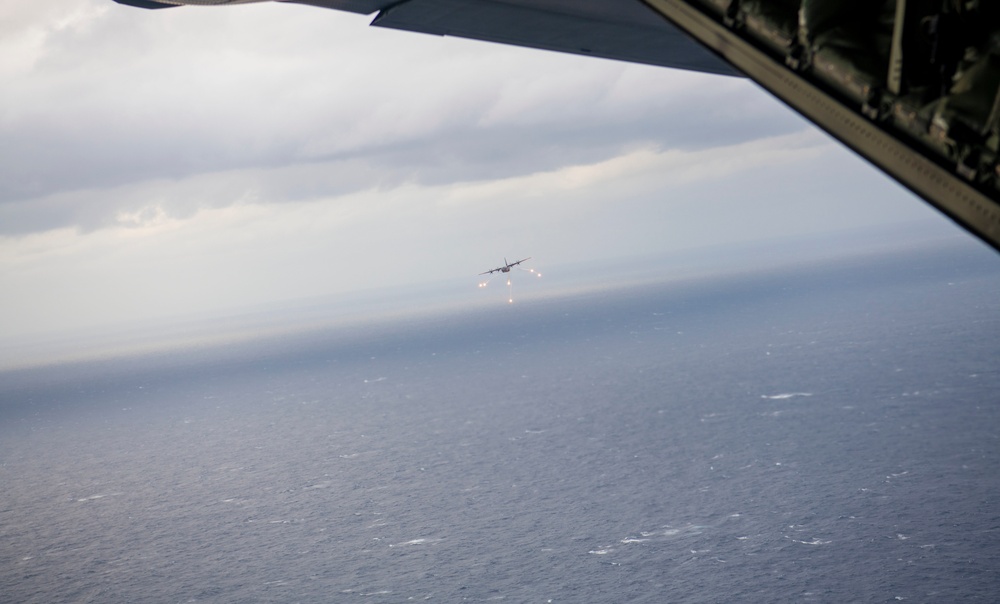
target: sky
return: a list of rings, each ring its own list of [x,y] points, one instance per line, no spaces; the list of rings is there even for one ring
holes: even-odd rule
[[[948,236],[958,230],[950,222],[747,80],[369,27],[370,17],[297,5],[273,3],[144,11],[105,0],[0,1],[0,339],[28,338],[115,325],[152,324],[173,316],[234,313],[251,307],[443,281],[475,289],[478,273],[509,259],[531,256],[537,269],[753,244],[768,245],[883,227],[905,231],[916,225]]]

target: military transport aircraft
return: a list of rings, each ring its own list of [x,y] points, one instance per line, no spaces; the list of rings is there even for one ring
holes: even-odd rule
[[[1000,250],[1000,4],[994,0],[618,0],[278,0],[366,14],[375,14],[374,26],[461,37],[685,69],[750,78],[992,246]],[[165,8],[178,5],[221,5],[270,0],[114,0],[119,3],[146,8]]]
[[[504,265],[479,274],[482,275],[493,275],[485,281],[478,284],[480,288],[486,287],[496,274],[510,273],[513,268],[532,258],[530,257],[513,262],[508,262],[504,257]],[[506,284],[508,288],[508,302],[513,304],[512,283],[510,276],[508,276]],[[532,269],[522,269],[519,270],[524,270],[541,278],[541,274]]]
[[[527,258],[510,263],[504,257],[504,266],[498,267],[479,274],[482,275],[491,274],[496,272],[509,273],[512,268],[531,258],[529,257]]]

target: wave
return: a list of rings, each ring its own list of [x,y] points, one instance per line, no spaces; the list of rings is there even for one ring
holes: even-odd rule
[[[442,538],[418,538],[407,541],[394,544],[390,544],[389,547],[399,547],[415,545],[420,545],[437,543],[443,540]]]

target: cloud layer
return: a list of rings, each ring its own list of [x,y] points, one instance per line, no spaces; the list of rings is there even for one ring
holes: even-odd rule
[[[0,26],[0,152],[0,287],[11,294],[0,303],[0,333],[55,329],[186,312],[222,311],[238,305],[472,274],[506,254],[545,257],[551,262],[625,256],[928,218],[931,212],[747,81],[367,27],[366,17],[296,5],[270,4],[144,11],[101,0],[25,4],[3,0],[6,19]]]
[[[108,225],[120,211],[135,211],[146,202],[104,204],[93,201],[92,192],[144,182],[316,164],[335,167],[323,183],[311,182],[263,200],[274,203],[300,199],[315,186],[332,193],[411,182],[436,184],[486,178],[503,178],[576,163],[599,161],[647,144],[691,150],[804,128],[801,122],[759,96],[749,83],[737,80],[366,27],[366,18],[308,7],[268,4],[219,8],[190,7],[160,11],[142,11],[100,0],[75,0],[61,16],[45,5],[14,20],[23,25],[11,34],[3,70],[6,93],[0,101],[0,158],[11,176],[0,181],[0,204],[22,206],[0,226],[7,234],[70,226],[90,229]],[[194,205],[224,206],[243,198],[206,192]],[[180,216],[191,208],[177,207]]]

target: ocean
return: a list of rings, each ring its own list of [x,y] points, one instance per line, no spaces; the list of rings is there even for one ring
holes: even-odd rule
[[[381,319],[212,345],[0,372],[0,590],[4,602],[735,602],[893,602],[994,601],[1000,584],[1000,257],[974,243],[915,251],[874,254],[769,270],[644,283],[542,298],[524,294],[516,303]]]

